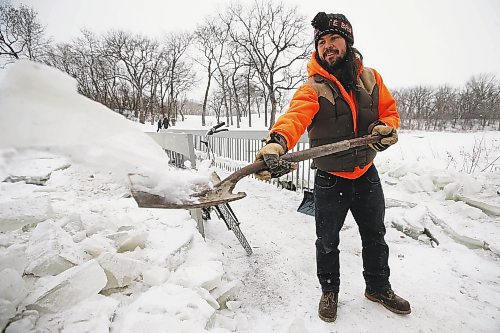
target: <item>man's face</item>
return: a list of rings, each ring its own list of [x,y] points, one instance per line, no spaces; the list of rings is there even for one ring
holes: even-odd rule
[[[333,66],[337,62],[345,57],[346,53],[346,42],[344,38],[337,34],[328,34],[321,37],[318,41],[318,54],[320,58],[331,66]]]

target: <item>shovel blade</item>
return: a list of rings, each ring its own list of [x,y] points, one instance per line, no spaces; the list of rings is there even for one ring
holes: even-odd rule
[[[131,186],[131,193],[140,208],[153,208],[176,209],[188,209],[210,207],[241,199],[247,195],[243,192],[233,193],[231,191],[234,186],[231,182],[220,182],[220,178],[214,173],[212,176],[212,181],[217,184],[211,189],[207,183],[206,186],[197,186],[195,191],[187,198],[176,198],[163,196],[152,191],[148,191],[148,189],[145,185],[147,177],[134,174],[130,174],[129,178]]]
[[[210,207],[226,203],[232,201],[244,198],[247,194],[243,192],[235,193],[221,193],[218,191],[209,191],[200,196],[195,196],[199,193],[193,195],[193,197],[188,200],[178,200],[172,201],[165,197],[160,195],[141,191],[136,191],[132,190],[132,195],[140,208],[153,208],[176,209],[186,209]]]

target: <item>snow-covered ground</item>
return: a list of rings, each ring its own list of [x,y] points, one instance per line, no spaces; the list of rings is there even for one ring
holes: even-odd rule
[[[254,251],[251,256],[247,256],[233,234],[215,217],[205,224],[206,239],[201,237],[187,211],[138,208],[130,193],[127,173],[147,174],[155,180],[164,195],[187,196],[186,188],[207,179],[208,171],[180,171],[167,166],[167,159],[161,150],[142,130],[146,128],[156,131],[155,125],[135,125],[98,104],[76,94],[75,82],[58,71],[24,61],[0,73],[0,179],[0,248],[0,328],[8,332],[292,332],[364,332],[380,330],[387,332],[499,332],[500,326],[500,159],[500,132],[452,133],[401,132],[399,144],[378,155],[376,161],[383,183],[388,208],[386,214],[387,238],[390,248],[391,282],[396,292],[411,301],[412,313],[408,316],[399,316],[364,298],[360,238],[352,216],[348,217],[341,235],[341,286],[338,320],[330,325],[317,318],[317,306],[321,292],[315,275],[314,218],[296,212],[302,195],[248,177],[240,181],[236,190],[247,192],[247,197],[231,204]],[[176,128],[200,128],[198,117],[189,116]],[[474,149],[481,151],[474,172],[469,172]],[[431,242],[429,234],[440,243]]]

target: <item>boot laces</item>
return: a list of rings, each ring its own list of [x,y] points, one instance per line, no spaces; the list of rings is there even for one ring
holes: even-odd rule
[[[392,289],[388,289],[387,291],[387,295],[389,299],[393,299],[395,295],[394,291]]]
[[[324,297],[325,305],[328,306],[331,304],[336,304],[335,297],[335,293],[333,292],[328,292],[324,294]]]

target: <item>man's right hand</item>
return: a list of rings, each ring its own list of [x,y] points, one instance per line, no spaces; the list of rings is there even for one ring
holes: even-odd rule
[[[259,150],[256,155],[255,161],[263,160],[268,168],[268,170],[263,170],[259,172],[254,174],[257,179],[264,180],[268,180],[272,178],[276,178],[281,176],[289,172],[297,169],[297,164],[280,159],[280,156],[285,153],[283,146],[278,143],[272,142],[268,143]]]

